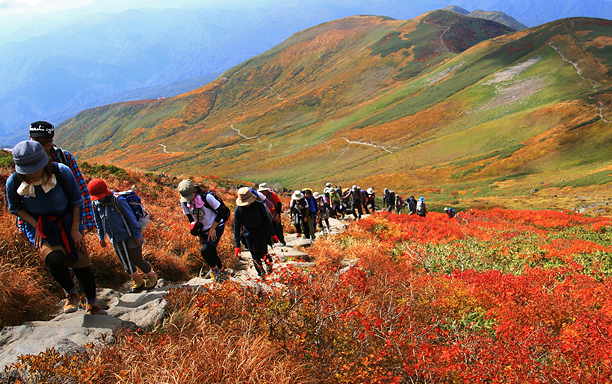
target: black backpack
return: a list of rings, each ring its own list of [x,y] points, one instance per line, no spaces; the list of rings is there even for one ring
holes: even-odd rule
[[[213,192],[211,191],[209,192],[201,192],[200,195],[204,203],[205,207],[213,211],[218,215],[221,210],[221,217],[225,223],[227,222],[230,216],[230,210],[226,206],[223,200]],[[206,199],[207,195],[213,196],[220,204],[219,208],[215,209],[210,205]]]

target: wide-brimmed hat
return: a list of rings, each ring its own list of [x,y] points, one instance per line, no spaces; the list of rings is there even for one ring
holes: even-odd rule
[[[424,198],[422,197],[419,198],[420,201],[424,201]]]
[[[27,140],[19,143],[12,149],[12,153],[15,166],[15,170],[18,174],[27,175],[33,174],[44,168],[49,163],[50,159],[43,147],[39,142],[31,140]]]
[[[366,192],[369,194],[373,194],[374,192],[373,188],[369,187],[371,188],[368,188]]]
[[[450,208],[446,207],[445,206],[444,211],[448,211],[449,209]]]
[[[101,200],[113,193],[109,190],[105,181],[99,178],[94,178],[89,182],[87,187],[92,200]]]
[[[266,184],[268,183],[260,183],[259,185],[258,192],[265,191],[267,191],[271,188]]]
[[[31,124],[29,130],[29,134],[31,138],[37,138],[41,137],[46,138],[54,138],[54,126],[46,121],[37,121],[32,123]]]
[[[313,195],[314,198],[317,199],[320,197],[324,197],[317,192],[314,192]]]
[[[298,190],[296,190],[293,194],[291,198],[294,200],[300,200],[304,198],[304,196],[302,192]]]
[[[332,185],[333,184],[329,182],[327,183],[326,184],[327,187],[331,187]]]
[[[236,201],[237,205],[240,206],[247,206],[249,205],[256,200],[256,196],[252,193],[249,187],[241,187],[237,192],[238,197]]]
[[[195,188],[194,183],[190,180],[182,180],[179,184],[177,189],[181,196],[180,201],[183,202],[188,202],[192,200],[194,196]]]

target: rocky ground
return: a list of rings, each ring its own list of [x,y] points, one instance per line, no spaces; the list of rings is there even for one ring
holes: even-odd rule
[[[32,321],[19,326],[5,327],[0,334],[0,380],[5,366],[15,363],[19,355],[29,354],[36,355],[52,347],[62,354],[85,350],[84,346],[89,344],[100,345],[113,342],[116,331],[123,329],[145,328],[154,324],[162,319],[166,305],[165,296],[170,289],[188,286],[195,289],[212,284],[209,274],[201,277],[196,277],[180,285],[169,285],[161,278],[156,288],[150,291],[134,294],[124,294],[110,289],[98,288],[98,299],[101,310],[99,315],[94,316],[85,314],[85,309],[69,314],[60,314],[48,321]],[[271,250],[275,264],[275,269],[291,265],[303,268],[311,268],[315,266],[306,253],[299,250],[306,248],[312,244],[311,240],[298,237],[294,234],[287,234],[285,238],[287,245],[276,244]],[[240,261],[232,272],[231,280],[258,289],[271,289],[264,280],[258,279],[249,252],[244,250],[240,257]],[[333,234],[342,231],[346,226],[346,222],[330,219]]]

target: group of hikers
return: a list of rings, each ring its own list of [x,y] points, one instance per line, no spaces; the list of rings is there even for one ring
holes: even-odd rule
[[[101,248],[106,246],[106,236],[132,282],[129,292],[135,293],[156,287],[158,277],[150,263],[143,259],[143,231],[149,219],[141,206],[141,215],[134,208],[141,201],[132,199],[135,193],[111,191],[104,180],[95,178],[86,183],[73,156],[53,144],[55,127],[46,121],[36,121],[30,125],[30,140],[20,142],[12,149],[15,171],[6,181],[6,194],[10,212],[16,215],[18,229],[35,247],[56,281],[65,291],[66,297],[63,309],[67,314],[78,310],[82,293],[85,299],[86,314],[94,315],[99,312],[96,296],[96,283],[84,238],[86,232],[97,231]],[[256,272],[262,278],[271,273],[273,264],[268,249],[276,243],[286,245],[282,222],[282,204],[278,195],[264,182],[256,187],[242,187],[237,190],[236,208],[234,212],[234,236],[235,256],[240,256],[243,245],[251,254]],[[348,214],[359,220],[365,214],[379,210],[373,188],[363,190],[354,184],[351,188],[343,188],[327,183],[321,194],[309,188],[295,191],[291,196],[289,214],[298,235],[314,240],[317,227],[330,234],[330,217],[342,219]],[[229,275],[216,251],[230,213],[223,200],[202,185],[196,185],[190,180],[182,180],[178,185],[181,208],[189,223],[190,233],[199,239],[201,256],[209,267],[211,280],[222,282]],[[392,191],[384,189],[383,206],[387,211],[400,213],[405,205],[410,212],[425,217],[427,211],[423,197],[417,200],[412,196],[404,202]],[[445,208],[450,218],[452,209]]]

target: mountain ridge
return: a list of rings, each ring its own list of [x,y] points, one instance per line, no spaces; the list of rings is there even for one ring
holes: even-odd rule
[[[399,191],[423,188],[422,192],[450,200],[467,193],[481,195],[525,193],[556,172],[563,179],[578,182],[589,165],[597,164],[598,172],[605,172],[603,146],[610,139],[604,128],[609,107],[609,19],[567,19],[522,31],[477,38],[484,21],[438,10],[407,21],[376,17],[351,17],[323,24],[296,34],[278,46],[227,71],[216,81],[186,94],[169,99],[118,105],[81,113],[58,128],[58,140],[82,158],[163,172],[203,172],[251,181],[263,180],[294,187],[335,177],[341,184],[358,182],[379,188],[390,186]],[[597,79],[599,92],[576,73],[581,64],[584,78]],[[570,138],[587,131],[592,140],[572,142]],[[577,64],[565,62],[559,52],[581,58]],[[468,49],[465,37],[482,40]],[[548,188],[562,188],[561,182],[548,183]],[[603,103],[601,117],[596,103]],[[476,26],[477,31],[468,29],[466,25]],[[596,149],[585,152],[586,145]]]

